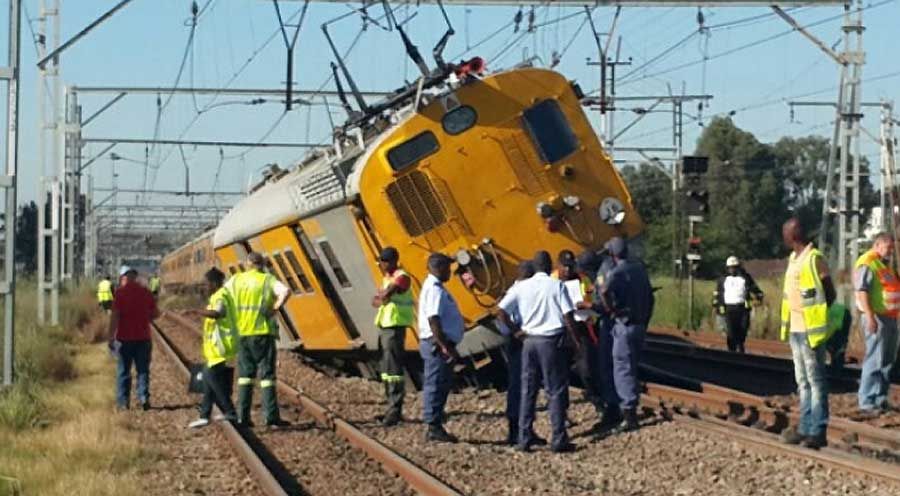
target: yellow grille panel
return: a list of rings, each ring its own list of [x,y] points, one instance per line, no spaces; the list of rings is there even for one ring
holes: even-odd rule
[[[407,232],[411,236],[419,236],[435,229],[447,221],[447,212],[445,207],[438,197],[434,187],[429,179],[423,172],[416,170],[402,176],[388,186],[386,192],[393,208]]]

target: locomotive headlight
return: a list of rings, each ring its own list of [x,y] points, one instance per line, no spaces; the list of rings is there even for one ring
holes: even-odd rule
[[[472,259],[471,255],[468,251],[464,249],[460,249],[455,255],[456,262],[461,266],[467,266],[471,263]]]
[[[536,207],[537,212],[542,218],[546,219],[550,218],[554,216],[554,211],[551,205],[545,202],[539,202]]]
[[[619,199],[612,197],[608,197],[603,200],[598,208],[599,215],[602,221],[610,225],[619,225],[624,221],[625,215],[625,211],[623,203]]]

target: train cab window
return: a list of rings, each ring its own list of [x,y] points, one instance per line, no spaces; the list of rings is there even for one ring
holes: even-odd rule
[[[477,121],[477,114],[474,108],[470,106],[465,105],[456,108],[446,113],[442,119],[442,128],[447,134],[454,135],[458,135],[474,126]]]
[[[439,148],[438,142],[434,134],[430,131],[426,131],[390,149],[387,153],[387,158],[392,168],[396,171],[401,171],[415,164],[422,159],[436,152]]]
[[[283,255],[287,260],[296,275],[303,290],[308,293],[313,291],[311,284],[298,260],[292,251],[286,250]]]
[[[546,163],[554,163],[564,158],[576,150],[578,141],[565,116],[556,100],[549,99],[543,101],[524,111],[523,116],[523,123],[538,150],[541,157]]]
[[[320,241],[318,244],[332,269],[336,278],[342,287],[349,288],[352,286],[347,276],[333,251],[329,241]]]
[[[273,257],[276,263],[280,269],[288,285],[293,293],[301,293],[302,291],[298,285],[292,273],[288,269],[281,254],[274,254]]]

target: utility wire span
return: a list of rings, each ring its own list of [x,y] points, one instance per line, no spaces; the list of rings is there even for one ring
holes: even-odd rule
[[[655,77],[689,67],[711,60],[720,58],[778,39],[796,32],[796,29],[793,28],[741,45],[737,47],[714,54],[707,57],[680,64],[648,75],[621,81],[619,86]],[[843,13],[836,15],[827,17],[807,24],[801,27],[806,28],[818,26],[844,17]],[[897,0],[885,0],[864,6],[859,9],[864,11],[880,7],[894,2]]]

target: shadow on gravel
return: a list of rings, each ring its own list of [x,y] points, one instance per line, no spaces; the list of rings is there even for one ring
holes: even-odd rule
[[[189,404],[163,405],[157,405],[151,404],[148,411],[175,411],[187,409],[196,408],[197,406],[194,402]]]
[[[301,495],[305,496],[309,494],[295,478],[291,474],[289,470],[266,448],[264,444],[252,430],[241,428],[239,430],[243,436],[251,446],[253,450],[263,463],[286,492],[292,495]]]

